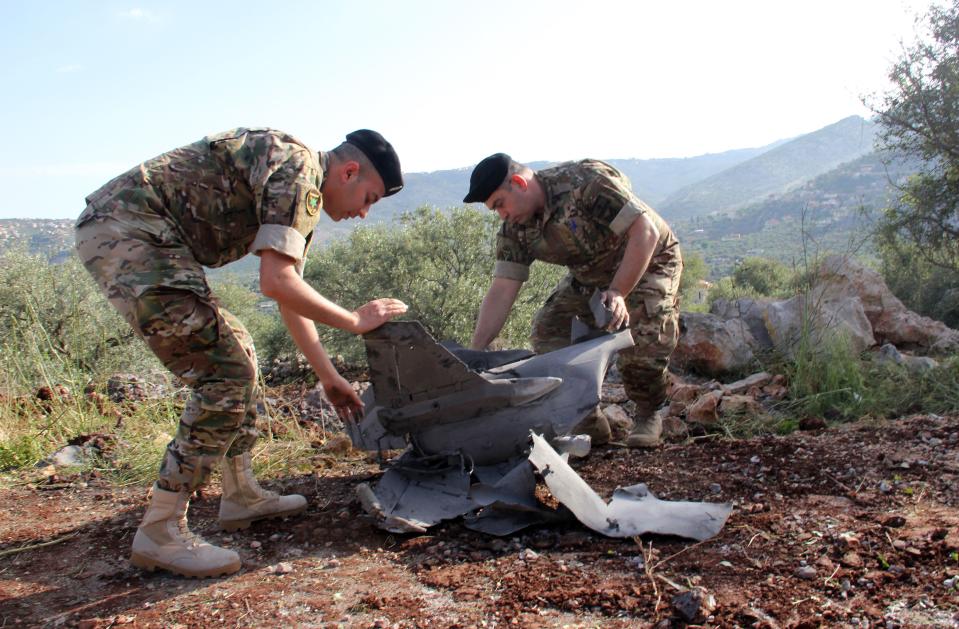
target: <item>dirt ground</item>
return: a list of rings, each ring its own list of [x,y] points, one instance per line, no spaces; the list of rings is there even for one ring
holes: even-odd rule
[[[503,539],[474,533],[455,520],[435,528],[428,535],[398,536],[377,529],[364,516],[352,489],[358,482],[375,478],[380,470],[361,453],[347,454],[311,474],[269,482],[270,488],[303,493],[311,502],[305,514],[283,521],[261,522],[230,535],[216,529],[219,487],[213,484],[191,503],[191,527],[214,543],[238,550],[244,562],[242,571],[228,578],[197,580],[135,570],[127,561],[129,545],[145,505],[145,489],[112,487],[91,477],[0,491],[0,626],[135,627],[290,626],[309,627],[672,627],[959,626],[959,417],[919,416],[881,423],[860,423],[790,435],[740,440],[701,438],[648,452],[605,446],[574,466],[601,495],[610,496],[615,487],[644,482],[661,498],[734,502],[735,509],[719,536],[698,544],[675,538],[611,539],[594,534],[576,522],[529,530]]]

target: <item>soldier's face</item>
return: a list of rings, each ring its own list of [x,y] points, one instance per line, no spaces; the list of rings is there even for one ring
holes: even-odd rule
[[[375,172],[364,176],[350,175],[333,179],[330,183],[335,185],[327,186],[324,192],[324,212],[334,221],[355,218],[365,219],[372,204],[378,201],[384,194],[385,188],[381,178]]]
[[[531,220],[537,209],[534,197],[526,186],[521,186],[511,181],[507,187],[501,187],[494,191],[486,201],[487,207],[498,214],[503,221],[514,224],[525,225]]]

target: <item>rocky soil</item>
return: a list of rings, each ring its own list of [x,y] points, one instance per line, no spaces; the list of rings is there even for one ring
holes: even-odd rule
[[[0,494],[0,626],[159,627],[231,626],[462,627],[535,626],[539,627],[736,626],[767,627],[861,626],[866,627],[959,626],[959,417],[918,416],[880,424],[861,424],[738,441],[704,437],[644,453],[611,446],[597,449],[575,467],[594,488],[608,497],[616,486],[645,481],[661,498],[730,501],[737,505],[722,534],[699,545],[675,538],[607,539],[573,523],[532,530],[503,539],[479,535],[454,521],[420,536],[395,536],[372,527],[352,493],[357,482],[375,477],[379,467],[360,452],[319,458],[316,472],[269,483],[272,488],[305,493],[311,504],[306,514],[284,521],[262,522],[228,535],[215,528],[219,491],[215,483],[194,500],[190,515],[194,529],[216,543],[238,549],[245,563],[241,572],[226,579],[195,580],[135,570],[127,562],[128,548],[145,503],[145,489],[111,487],[93,477],[52,478],[54,482],[9,487]]]

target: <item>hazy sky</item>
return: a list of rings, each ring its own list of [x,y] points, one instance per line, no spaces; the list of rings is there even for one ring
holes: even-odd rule
[[[0,157],[0,217],[74,217],[83,209],[83,197],[116,174],[160,152],[234,126],[269,126],[289,131],[317,149],[333,148],[351,130],[365,126],[382,132],[396,147],[407,172],[467,167],[492,152],[504,151],[523,161],[579,158],[678,157],[756,146],[814,130],[852,114],[868,115],[859,97],[885,88],[885,75],[903,40],[912,39],[914,14],[929,4],[920,0],[602,1],[379,1],[167,2],[75,1],[17,2],[0,3],[0,107],[6,137]]]

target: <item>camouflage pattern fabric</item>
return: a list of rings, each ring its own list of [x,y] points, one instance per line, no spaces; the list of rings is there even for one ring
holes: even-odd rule
[[[613,167],[598,160],[584,160],[577,162],[570,162],[536,172],[536,176],[543,185],[546,195],[544,212],[525,226],[503,223],[498,235],[496,249],[497,269],[494,274],[524,280],[528,277],[528,266],[535,260],[566,266],[574,280],[584,286],[604,289],[608,287],[624,255],[626,242],[624,232],[638,214],[645,214],[658,229],[659,239],[648,268],[635,289],[664,295],[664,302],[653,307],[659,309],[670,306],[678,287],[674,267],[682,264],[679,244],[668,224],[651,208],[632,193],[629,180]],[[675,275],[676,286],[669,284]]]
[[[546,192],[546,202],[543,214],[524,226],[503,223],[497,239],[497,275],[525,280],[531,263],[537,260],[568,266],[570,273],[558,285],[534,319],[531,340],[535,351],[541,353],[569,345],[572,316],[579,316],[585,321],[592,321],[588,301],[594,289],[607,289],[624,255],[626,243],[625,232],[638,215],[645,214],[659,230],[659,239],[646,271],[626,300],[635,347],[619,353],[618,364],[627,394],[636,403],[638,417],[650,416],[665,399],[668,361],[678,341],[678,292],[683,265],[679,244],[668,224],[651,208],[633,194],[628,179],[613,167],[598,160],[584,160],[559,165],[536,173]]]
[[[76,223],[76,247],[80,258],[109,300],[164,365],[193,391],[184,409],[175,437],[168,446],[159,473],[159,487],[172,491],[201,486],[222,455],[235,456],[251,449],[257,437],[258,366],[251,336],[241,323],[217,302],[206,280],[202,265],[218,266],[243,256],[256,236],[260,223],[294,230],[308,241],[322,203],[317,189],[322,180],[318,157],[280,133],[241,131],[218,135],[159,156],[116,178],[87,199],[89,204]]]
[[[678,298],[674,295],[669,307],[650,311],[649,304],[663,304],[663,296],[634,290],[626,298],[634,347],[618,352],[617,363],[627,396],[636,404],[636,421],[649,418],[667,398],[668,375],[667,371],[669,359],[678,342],[679,330]],[[534,317],[531,336],[532,348],[539,354],[569,346],[572,318],[576,316],[588,324],[593,322],[589,301],[594,289],[580,287],[569,274],[560,282]],[[682,268],[681,261],[676,270],[676,283]]]
[[[140,215],[158,215],[168,217],[197,262],[208,267],[219,267],[246,255],[263,225],[274,225],[292,230],[308,242],[319,218],[322,201],[320,193],[323,172],[318,155],[291,136],[275,130],[237,128],[170,151],[145,162],[110,181],[86,199],[88,205],[77,221],[78,226],[96,217],[128,213],[127,222],[134,228]],[[297,255],[290,256],[301,260],[304,251]]]

